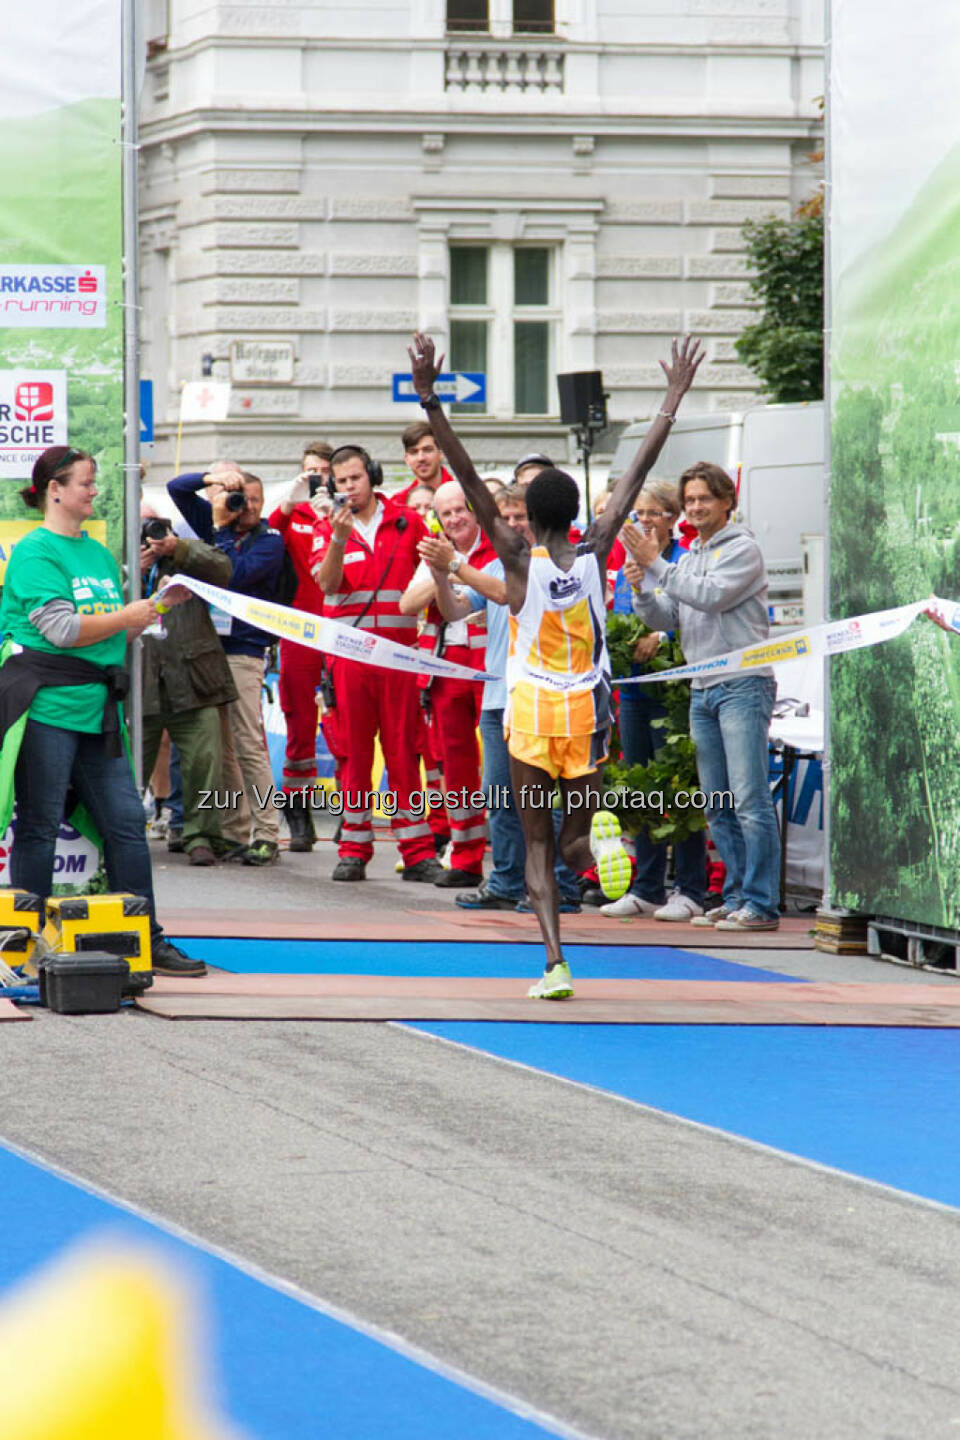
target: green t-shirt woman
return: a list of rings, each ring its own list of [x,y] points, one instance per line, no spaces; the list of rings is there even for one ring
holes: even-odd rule
[[[17,810],[11,865],[11,884],[46,899],[51,892],[57,836],[71,785],[101,833],[110,890],[144,896],[150,905],[154,969],[163,973],[203,974],[203,963],[190,960],[165,939],[155,917],[151,863],[146,841],[143,809],[126,753],[117,754],[103,732],[107,683],[60,685],[45,680],[30,703],[16,762],[14,782]],[[43,523],[15,546],[7,568],[0,614],[0,630],[24,650],[86,661],[107,670],[123,665],[128,637],[140,635],[166,606],[159,596],[124,605],[118,568],[109,551],[82,529],[91,516],[96,493],[96,465],[89,453],[58,445],[43,452],[34,465],[31,485],[21,493],[27,506],[42,513]]]

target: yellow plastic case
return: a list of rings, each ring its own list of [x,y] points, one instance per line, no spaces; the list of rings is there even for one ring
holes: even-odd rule
[[[106,952],[127,959],[130,969],[130,978],[124,993],[140,993],[152,984],[152,973],[149,904],[145,897],[128,894],[105,894],[85,897],[51,897],[47,902],[47,917],[42,936],[50,948],[66,954],[88,951]]]
[[[0,958],[12,967],[26,966],[32,967],[36,938],[42,930],[44,921],[44,907],[41,898],[29,892],[10,888],[0,890]],[[25,928],[30,932],[29,936],[13,934]]]

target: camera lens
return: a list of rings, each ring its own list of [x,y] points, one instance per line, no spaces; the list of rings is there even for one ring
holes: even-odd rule
[[[170,521],[158,518],[151,518],[142,523],[141,538],[142,542],[151,541],[160,541],[166,538],[172,529]]]
[[[233,513],[238,513],[246,508],[246,498],[242,491],[231,491],[226,495],[225,504],[227,510]]]

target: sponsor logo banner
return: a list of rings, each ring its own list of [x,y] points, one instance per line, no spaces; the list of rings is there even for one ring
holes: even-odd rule
[[[106,266],[102,265],[60,264],[0,264],[0,328],[104,328],[107,322]]]
[[[42,451],[50,446],[67,444],[67,378],[65,370],[0,370],[0,478],[14,479],[29,478],[34,462]]]

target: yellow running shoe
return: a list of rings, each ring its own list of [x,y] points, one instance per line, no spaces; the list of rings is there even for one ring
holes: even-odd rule
[[[545,972],[539,981],[528,990],[528,997],[550,1000],[564,1000],[572,997],[574,993],[571,974],[567,962],[561,962]]]
[[[618,900],[628,891],[631,880],[631,866],[629,856],[623,844],[621,827],[616,815],[606,810],[600,810],[592,817],[590,843],[591,849],[597,868],[600,887],[610,901]]]

